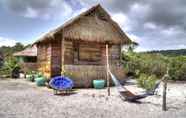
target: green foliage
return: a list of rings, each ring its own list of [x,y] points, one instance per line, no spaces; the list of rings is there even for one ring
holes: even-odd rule
[[[147,90],[153,90],[154,87],[156,83],[156,81],[159,79],[154,75],[149,76],[145,74],[141,74],[137,80],[137,82],[138,86],[143,88]]]
[[[143,74],[151,75],[153,74],[157,76],[157,77],[161,77],[165,74],[167,66],[167,58],[165,58],[165,57],[161,55],[149,54],[145,54],[129,53],[125,53],[127,54],[123,54],[124,66],[124,67],[128,74],[129,73],[136,76],[137,77],[138,77],[140,73],[145,73]]]
[[[10,57],[14,54],[13,53],[20,51],[24,49],[25,49],[24,45],[20,43],[16,43],[16,45],[11,47],[9,46],[4,46],[0,47],[0,50],[3,55],[5,58]]]
[[[0,69],[0,73],[1,75],[5,75],[9,77],[11,77],[12,72],[15,68],[19,67],[19,66],[16,59],[13,57],[7,57],[5,60],[3,67]]]
[[[136,76],[134,77],[139,77],[139,75],[143,73],[149,76],[151,75],[155,75],[159,79],[163,77],[167,70],[168,67],[169,69],[170,80],[186,80],[186,56],[182,56],[172,57],[164,56],[160,54],[154,54],[142,53],[138,53],[132,52],[134,53],[128,52],[130,53],[124,53],[123,56],[124,68],[127,73],[131,73],[129,74]]]
[[[170,79],[175,80],[186,80],[186,57],[182,56],[177,56],[179,57],[175,57],[170,59],[169,70]]]
[[[26,78],[29,82],[30,81],[34,82],[36,78],[39,78],[44,77],[42,73],[37,71],[29,71],[27,72],[26,73]]]
[[[2,46],[0,47],[0,51],[1,57],[3,57],[0,61],[1,65],[0,70],[0,75],[4,75],[3,76],[5,75],[9,77],[11,77],[11,74],[14,69],[18,67],[19,67],[19,66],[15,57],[13,57],[13,53],[18,52],[16,51],[20,51],[24,49],[25,49],[24,45],[20,43],[16,43],[16,45],[11,47],[9,46]]]
[[[186,49],[180,49],[178,50],[166,50],[152,51],[147,52],[145,53],[154,54],[161,54],[165,56],[175,57],[176,56],[181,56],[182,54],[182,56],[186,55]]]

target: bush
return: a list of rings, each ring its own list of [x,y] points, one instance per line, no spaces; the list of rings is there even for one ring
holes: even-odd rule
[[[11,74],[10,69],[7,68],[3,66],[0,70],[0,77],[8,77],[6,78],[11,77]]]
[[[145,74],[141,74],[139,78],[138,77],[137,82],[138,86],[143,88],[149,91],[149,90],[153,90],[153,89],[155,85],[157,80],[158,80],[156,76],[154,75],[149,76]]]
[[[137,78],[138,84],[139,86],[144,88],[148,90],[152,89],[157,79],[161,79],[167,72],[167,68],[168,70],[169,68],[168,73],[170,77],[167,79],[176,80],[186,80],[186,56],[180,56],[172,57],[164,56],[160,54],[139,53],[134,53],[134,52],[132,53],[124,53],[122,58],[123,60],[123,62],[124,68],[128,76],[132,76],[131,75]]]
[[[9,57],[5,59],[3,67],[0,69],[0,75],[6,75],[8,77],[12,77],[12,72],[15,68],[19,68],[19,66],[16,59],[13,57]]]
[[[173,80],[186,80],[186,57],[180,56],[179,57],[175,57],[171,59],[169,66],[169,71],[170,79]]]
[[[167,62],[168,64],[167,58],[162,55],[158,54],[149,54],[134,53],[130,54],[124,54],[123,56],[124,68],[125,70],[128,74],[133,75],[137,77],[142,73],[149,75],[155,75],[159,78],[164,77],[162,76],[166,73],[167,67]]]

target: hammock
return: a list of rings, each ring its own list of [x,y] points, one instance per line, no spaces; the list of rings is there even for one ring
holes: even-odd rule
[[[109,74],[110,74],[112,79],[114,83],[117,88],[121,98],[123,100],[131,102],[138,102],[138,100],[145,98],[149,96],[154,95],[156,89],[158,88],[161,81],[158,81],[155,86],[153,90],[151,91],[149,91],[145,93],[140,95],[136,95],[134,94],[126,88],[120,84],[120,83],[116,78],[110,71],[109,69]]]

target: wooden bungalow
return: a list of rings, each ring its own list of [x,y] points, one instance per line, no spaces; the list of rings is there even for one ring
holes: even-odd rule
[[[38,64],[38,70],[42,72],[46,76],[49,78],[58,75],[60,75],[62,71],[72,74],[72,78],[74,81],[76,87],[92,87],[92,80],[97,79],[106,79],[106,48],[108,45],[109,55],[109,61],[112,70],[119,79],[124,79],[125,74],[124,73],[122,66],[120,66],[121,50],[122,45],[129,44],[131,41],[127,36],[121,29],[116,22],[113,21],[110,16],[100,5],[96,5],[72,19],[67,22],[61,26],[54,30],[49,32],[42,37],[33,44],[37,44]]]
[[[35,46],[31,46],[33,47],[29,47],[24,50],[23,50],[19,52],[14,53],[13,55],[17,58],[20,65],[21,66],[21,70],[23,70],[25,72],[32,71],[36,71],[37,69],[37,47]]]

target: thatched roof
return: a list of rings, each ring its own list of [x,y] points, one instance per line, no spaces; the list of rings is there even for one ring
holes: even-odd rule
[[[14,53],[13,55],[16,56],[28,56],[33,57],[37,56],[37,48],[34,44],[34,46],[30,47],[27,48],[22,51]]]
[[[66,22],[66,23],[59,27],[49,32],[42,37],[34,43],[34,44],[45,41],[56,39],[57,34],[58,36],[62,36],[62,33],[65,39],[80,40],[85,41],[89,41],[103,43],[109,42],[108,43],[122,44],[126,44],[131,43],[131,41],[128,37],[122,30],[116,22],[112,20],[109,14],[102,8],[100,4],[99,4],[95,6],[84,12],[72,19]]]

